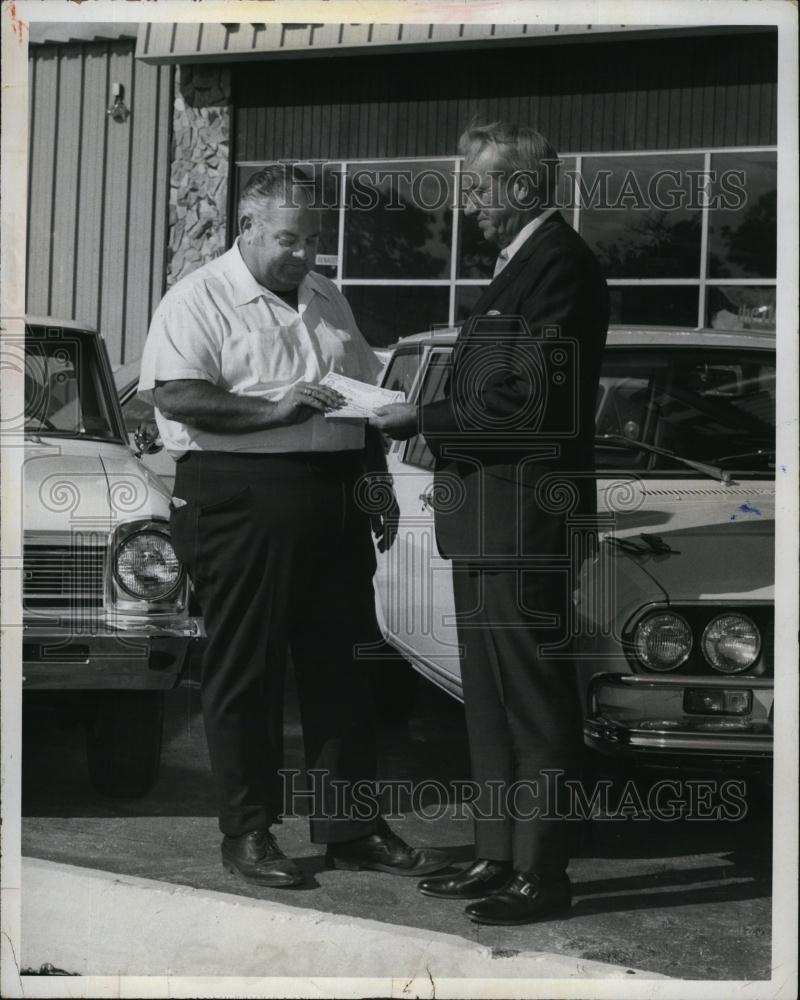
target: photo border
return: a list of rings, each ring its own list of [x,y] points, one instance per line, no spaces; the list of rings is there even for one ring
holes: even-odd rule
[[[27,25],[34,21],[258,21],[376,22],[613,23],[622,18],[630,25],[774,24],[778,30],[778,176],[779,202],[776,325],[778,336],[775,610],[776,688],[773,861],[772,979],[748,983],[748,996],[793,997],[797,974],[798,658],[798,391],[798,142],[797,97],[798,77],[797,6],[780,0],[657,0],[638,5],[578,0],[462,3],[392,0],[358,3],[347,0],[226,0],[163,0],[133,3],[117,0],[75,3],[70,0],[2,0],[2,228],[0,321],[3,338],[24,337],[28,119]],[[2,860],[0,864],[0,993],[4,996],[307,996],[312,982],[306,978],[282,980],[217,977],[20,977],[21,851],[21,593],[22,446],[4,435],[0,468],[2,551],[0,566],[2,641]],[[728,997],[746,985],[739,981],[627,981],[623,977],[611,980],[435,980],[435,996],[641,996],[644,985],[652,997]],[[321,996],[382,996],[388,981],[351,978],[312,980]],[[23,381],[18,365],[7,364],[0,370],[0,402],[3,414],[21,412]],[[405,980],[393,980],[392,995],[404,995]]]

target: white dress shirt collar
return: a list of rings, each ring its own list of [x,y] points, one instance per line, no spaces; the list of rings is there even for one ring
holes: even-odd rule
[[[510,244],[501,250],[495,263],[494,278],[500,273],[528,239],[557,209],[554,205],[543,212],[524,226],[517,234]]]
[[[273,298],[282,301],[278,295],[259,283],[249,269],[242,256],[239,246],[239,237],[226,254],[226,272],[232,288],[232,299],[236,307],[241,307],[261,297]],[[328,295],[322,285],[314,280],[314,272],[309,272],[298,285],[298,301],[306,303],[312,294],[320,294],[327,299]]]

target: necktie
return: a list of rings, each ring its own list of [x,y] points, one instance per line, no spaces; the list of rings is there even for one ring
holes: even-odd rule
[[[501,250],[496,260],[493,274],[493,278],[497,277],[505,267],[508,262],[508,258],[506,250]]]

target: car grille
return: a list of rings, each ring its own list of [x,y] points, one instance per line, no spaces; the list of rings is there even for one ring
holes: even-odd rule
[[[26,609],[49,608],[95,608],[103,605],[104,573],[106,550],[103,546],[90,546],[78,543],[67,545],[25,545],[23,563],[23,605]]]

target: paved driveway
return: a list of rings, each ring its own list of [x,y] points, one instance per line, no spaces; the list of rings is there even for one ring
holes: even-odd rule
[[[309,887],[286,891],[254,888],[221,871],[217,828],[196,683],[191,677],[168,697],[167,737],[161,780],[145,799],[123,802],[101,798],[89,786],[80,731],[57,710],[30,702],[25,711],[23,757],[23,852],[30,856],[323,910],[455,934],[491,947],[500,955],[539,950],[634,966],[684,978],[755,979],[767,977],[770,963],[771,822],[767,805],[754,796],[744,817],[734,821],[603,818],[586,825],[582,854],[570,866],[576,902],[570,918],[522,928],[477,927],[462,916],[462,904],[423,898],[416,892],[414,881],[387,875],[326,871],[320,850],[308,842],[306,820],[291,818],[276,830],[283,848],[301,862]],[[380,731],[383,779],[435,780],[444,785],[470,776],[462,708],[425,684],[408,727],[384,725]],[[392,824],[406,840],[449,848],[458,862],[471,858],[471,829],[457,802],[443,803],[432,785],[421,800],[429,812],[444,813],[433,820],[409,814]],[[302,750],[294,696],[290,685],[287,710],[287,768],[302,768]],[[636,784],[646,798],[647,781]]]

